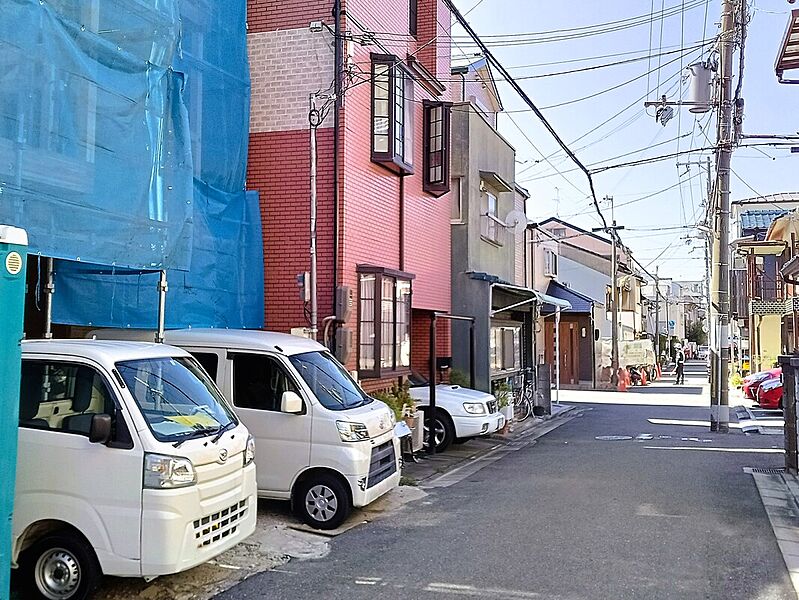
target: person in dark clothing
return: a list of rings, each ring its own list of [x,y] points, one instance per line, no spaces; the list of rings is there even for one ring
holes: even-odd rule
[[[676,379],[675,384],[676,385],[684,384],[684,376],[685,354],[680,345],[675,346]]]

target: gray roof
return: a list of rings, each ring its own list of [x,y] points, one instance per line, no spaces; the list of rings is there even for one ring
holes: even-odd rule
[[[740,213],[740,226],[742,232],[755,229],[763,230],[767,230],[773,221],[780,216],[788,212],[780,209],[765,209],[763,210],[751,210]]]

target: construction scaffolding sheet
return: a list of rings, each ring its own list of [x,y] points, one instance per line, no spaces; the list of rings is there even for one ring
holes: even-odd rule
[[[246,1],[214,2],[207,0],[4,0],[0,22],[0,221],[27,229],[30,237],[31,265],[38,265],[36,254],[57,258],[54,321],[74,324],[150,326],[155,316],[149,313],[146,324],[129,300],[155,295],[147,273],[168,268],[171,282],[169,298],[175,325],[219,325],[218,315],[230,326],[259,326],[263,321],[262,241],[257,196],[244,194],[249,118],[249,71],[246,47]]]

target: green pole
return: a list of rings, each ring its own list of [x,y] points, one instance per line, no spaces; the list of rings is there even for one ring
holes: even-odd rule
[[[25,281],[27,250],[27,235],[24,230],[0,224],[0,296],[3,308],[0,312],[0,412],[0,471],[5,479],[0,489],[0,563],[0,598],[8,598],[10,594],[10,578],[12,522],[16,464],[21,364],[21,342],[23,331]]]

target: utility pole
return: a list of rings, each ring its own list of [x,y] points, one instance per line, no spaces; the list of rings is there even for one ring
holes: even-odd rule
[[[605,228],[593,228],[592,231],[603,231],[611,236],[612,255],[611,258],[612,316],[611,343],[612,341],[611,356],[611,382],[615,387],[618,383],[619,357],[619,321],[618,312],[619,298],[617,280],[618,265],[617,246],[618,237],[616,231],[624,228],[624,226],[617,226],[615,219],[615,215],[614,200],[612,196],[607,196],[603,199],[611,204],[611,211],[612,225]]]
[[[730,166],[734,140],[732,115],[733,103],[732,77],[733,73],[733,54],[735,38],[735,2],[731,0],[722,0],[720,47],[720,85],[717,151],[717,186],[718,208],[715,224],[711,302],[716,308],[718,356],[714,356],[716,392],[711,405],[710,429],[722,433],[729,432],[729,361],[730,357],[729,336],[729,259],[730,255],[729,240],[730,212]]]
[[[655,271],[655,348],[656,362],[660,361],[660,346],[659,339],[660,335],[659,322],[659,299],[660,295],[659,288],[659,271],[658,273],[659,266],[656,264]]]

